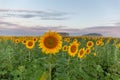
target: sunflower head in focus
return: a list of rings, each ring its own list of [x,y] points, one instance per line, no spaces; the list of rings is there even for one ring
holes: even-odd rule
[[[86,49],[82,48],[78,51],[78,58],[83,58],[85,54],[85,50]]]
[[[40,43],[39,44],[39,48],[41,48],[43,53],[50,54],[54,54],[58,52],[59,52],[59,51],[62,47],[62,36],[57,33],[58,32],[52,32],[50,31],[46,33],[42,36],[41,36],[39,41]]]
[[[90,48],[91,48],[95,45],[94,44],[92,41],[88,41],[87,43],[87,47]]]
[[[32,40],[27,40],[26,44],[26,48],[30,49],[34,48],[35,44],[36,43]]]
[[[72,42],[71,44],[70,42],[70,45],[68,49],[68,54],[73,57],[77,54],[79,45],[80,44],[76,42]]]

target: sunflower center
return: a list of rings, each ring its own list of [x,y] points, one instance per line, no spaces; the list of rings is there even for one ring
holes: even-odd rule
[[[65,50],[68,48],[64,47],[64,51]]]
[[[88,43],[88,46],[91,46],[92,44],[93,43]]]
[[[32,46],[33,44],[34,43],[30,41],[29,43],[28,41],[28,46]]]
[[[17,38],[16,42],[18,43],[19,41]]]
[[[80,52],[80,55],[83,55],[84,51],[82,49]]]
[[[51,36],[50,36],[46,38],[45,37],[44,43],[47,48],[51,49],[56,47],[57,45],[57,39],[55,37]]]
[[[96,43],[99,44],[99,41]]]
[[[35,41],[38,39],[34,38],[34,42]]]
[[[87,48],[86,53],[89,53],[91,51],[88,49]]]
[[[25,43],[26,43],[25,39],[24,42]]]
[[[71,45],[71,51],[72,53],[76,52],[77,48],[74,44],[72,47]]]

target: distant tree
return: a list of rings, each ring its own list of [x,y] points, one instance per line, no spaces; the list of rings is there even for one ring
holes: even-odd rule
[[[69,33],[63,32],[59,32],[60,35],[65,36],[63,37],[69,36]]]
[[[102,34],[98,33],[89,33],[87,34],[82,35],[84,36],[104,36]]]

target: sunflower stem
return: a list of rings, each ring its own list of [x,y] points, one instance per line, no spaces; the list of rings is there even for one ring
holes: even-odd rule
[[[30,49],[29,52],[29,63],[30,61],[30,57],[31,57],[30,53]]]
[[[52,80],[51,73],[52,69],[51,58],[52,60],[52,55],[50,55],[49,58],[49,80]]]
[[[68,58],[68,68],[70,64],[70,55]],[[69,77],[70,74],[68,70],[67,74]]]
[[[51,80],[51,64],[49,64],[49,74],[50,80]]]

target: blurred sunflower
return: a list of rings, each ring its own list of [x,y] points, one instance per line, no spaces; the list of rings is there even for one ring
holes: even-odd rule
[[[64,40],[65,43],[67,40],[66,36],[63,40]]]
[[[68,50],[68,46],[66,45],[65,45],[62,47],[62,51],[67,51]]]
[[[98,39],[96,42],[97,47],[98,46],[100,45],[100,41]]]
[[[78,40],[76,38],[72,41],[74,42],[78,42]]]
[[[102,41],[101,46],[104,46],[104,42],[103,43]]]
[[[106,42],[107,44],[110,43],[111,39],[109,37]]]
[[[118,42],[119,39],[118,38],[114,38],[114,41],[115,43]]]
[[[95,47],[93,47],[92,50],[95,50]]]
[[[36,43],[32,40],[27,40],[26,44],[26,48],[30,49],[34,48],[35,44]]]
[[[90,48],[94,46],[94,45],[93,41],[88,41],[87,43],[87,47]]]
[[[70,42],[70,38],[66,38],[66,41],[69,42]]]
[[[19,39],[15,39],[15,42],[16,44],[20,42],[20,40]]]
[[[42,48],[42,52],[46,53],[47,54],[54,54],[58,52],[59,52],[59,51],[62,47],[62,36],[57,33],[58,32],[52,32],[50,31],[46,33],[41,37],[40,38],[39,43],[40,41],[39,46],[39,48]]]
[[[38,38],[36,36],[35,38],[34,36],[33,41],[37,42]]]
[[[27,40],[25,38],[23,41],[22,39],[22,44],[26,44]]]
[[[90,53],[90,48],[86,48],[85,53],[88,54]]]
[[[96,52],[94,52],[93,55],[96,56]]]
[[[103,41],[102,37],[99,41],[101,44]]]
[[[120,48],[120,43],[118,43],[117,45],[116,43],[116,48]]]
[[[70,45],[68,49],[68,54],[73,57],[77,54],[78,50],[79,43],[75,42],[71,42],[73,43],[70,43]]]
[[[2,40],[3,39],[0,39],[0,43]]]
[[[85,54],[85,50],[86,49],[82,48],[78,51],[78,58],[83,58]]]

